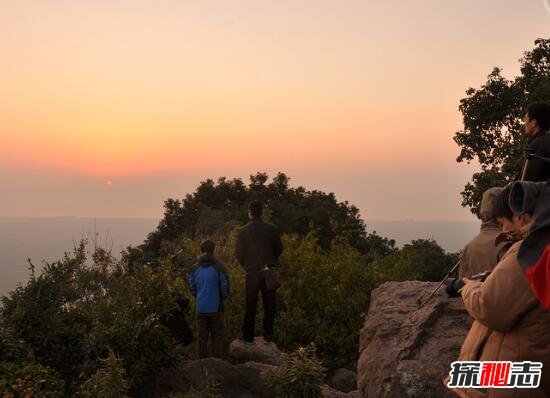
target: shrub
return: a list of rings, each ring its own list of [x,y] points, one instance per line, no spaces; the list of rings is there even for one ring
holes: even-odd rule
[[[304,348],[302,346],[292,353],[283,355],[282,364],[270,373],[270,378],[277,398],[293,398],[297,397],[304,398],[316,398],[321,396],[321,388],[325,375],[325,369],[322,364],[317,358],[315,352],[315,346],[311,344]]]
[[[81,387],[80,396],[84,398],[93,398],[97,397],[112,398],[122,398],[127,397],[128,384],[125,378],[125,371],[121,360],[116,357],[114,353],[110,351],[108,356],[104,361],[104,367],[97,370]]]
[[[0,362],[0,390],[2,398],[29,397],[60,398],[64,397],[64,382],[56,372],[41,365],[36,363],[16,363]]]
[[[9,351],[12,357],[11,368],[24,369],[17,358],[28,352],[33,364],[40,369],[52,369],[64,382],[64,395],[75,395],[83,384],[89,390],[113,382],[122,393],[125,388],[121,371],[123,367],[130,390],[139,391],[142,396],[151,395],[155,377],[163,368],[175,364],[180,358],[180,349],[174,339],[159,320],[175,306],[171,297],[173,274],[170,265],[162,265],[156,273],[147,267],[138,267],[130,273],[124,262],[118,262],[102,249],[95,249],[89,257],[86,248],[86,242],[82,242],[75,250],[74,254],[66,254],[64,259],[47,265],[39,277],[32,277],[26,286],[20,286],[8,296],[3,298],[3,306],[0,310],[0,330],[10,331],[11,336],[7,344],[0,344],[0,350]],[[23,344],[26,349],[18,348],[17,344]]]

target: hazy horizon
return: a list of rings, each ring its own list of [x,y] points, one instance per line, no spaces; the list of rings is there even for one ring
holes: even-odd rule
[[[119,257],[120,251],[130,245],[135,246],[142,243],[148,233],[156,229],[159,219],[93,218],[67,217],[22,218],[16,217],[0,217],[0,289],[0,296],[15,288],[18,283],[26,283],[30,274],[27,258],[31,259],[39,273],[43,265],[42,260],[52,262],[61,259],[65,252],[71,251],[75,243],[84,238],[91,239],[95,232],[99,233],[98,243],[102,247],[112,246],[114,257]],[[379,235],[396,240],[397,245],[400,246],[414,239],[433,238],[448,252],[456,252],[478,232],[479,222],[460,221],[367,221],[367,231],[371,232],[375,230]]]

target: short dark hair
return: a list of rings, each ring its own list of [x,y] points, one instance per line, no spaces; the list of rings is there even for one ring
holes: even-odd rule
[[[215,243],[211,240],[205,240],[201,243],[200,250],[201,248],[201,253],[206,253],[213,254],[214,252],[215,247]]]
[[[537,120],[538,125],[542,131],[547,131],[550,127],[550,104],[547,102],[537,102],[530,104],[527,108],[527,115],[529,119],[533,119]]]
[[[509,204],[509,198],[512,187],[512,184],[508,184],[500,193],[495,200],[493,204],[492,211],[492,215],[494,219],[501,218],[505,218],[511,221],[513,220],[513,216],[514,214]]]
[[[249,203],[248,209],[252,216],[255,217],[261,217],[263,213],[263,206],[261,202],[257,200],[255,200]]]

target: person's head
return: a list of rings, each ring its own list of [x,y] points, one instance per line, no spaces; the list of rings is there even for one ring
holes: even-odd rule
[[[523,119],[525,132],[528,135],[535,135],[542,131],[546,131],[550,129],[550,104],[546,102],[537,102],[529,105],[527,109]]]
[[[250,203],[248,207],[249,218],[252,219],[256,219],[261,217],[263,213],[263,206],[261,202],[256,200],[255,200],[251,202]]]
[[[531,222],[532,220],[531,214],[527,213],[514,213],[510,207],[509,200],[512,187],[511,183],[503,189],[495,200],[493,206],[493,218],[495,218],[501,226],[503,231],[506,232],[518,230]]]
[[[211,240],[204,240],[201,244],[200,249],[202,254],[213,254],[215,249],[215,243]]]
[[[483,194],[479,213],[480,219],[484,222],[494,219],[493,214],[493,206],[496,199],[497,199],[503,188],[498,187],[494,187],[486,190]]]

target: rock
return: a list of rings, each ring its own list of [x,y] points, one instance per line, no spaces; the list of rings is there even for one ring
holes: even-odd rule
[[[345,392],[349,392],[357,389],[357,377],[356,373],[347,369],[341,368],[330,372],[328,376],[327,383],[329,386],[337,390]]]
[[[267,364],[254,362],[245,362],[247,363],[234,365],[239,373],[239,377],[240,385],[259,397],[264,398],[271,398],[273,395],[269,381],[269,373],[276,369],[275,366]]]
[[[181,392],[187,392],[192,387],[199,390],[210,378],[217,385],[221,391],[223,397],[234,398],[246,397],[251,398],[258,397],[242,386],[240,382],[241,374],[233,365],[220,359],[210,358],[197,360],[184,362],[179,368],[167,371],[160,376],[157,380],[155,392],[155,397],[167,397],[170,393]]]
[[[274,343],[266,344],[262,337],[256,337],[256,338],[253,344],[247,344],[240,340],[235,340],[230,344],[229,351],[229,357],[232,362],[240,363],[249,362],[249,361],[273,365],[280,365],[281,361],[281,352]]]
[[[442,288],[422,309],[417,311],[419,304],[435,287],[438,283],[409,281],[407,282],[387,282],[372,292],[369,311],[360,334],[360,357],[358,363],[358,387],[361,395],[371,397],[426,397],[454,397],[444,386],[442,380],[448,375],[451,363],[456,360],[472,321],[463,306],[461,298],[449,299]]]
[[[359,391],[355,390],[356,391],[346,392],[338,391],[327,385],[323,385],[321,389],[321,396],[324,398],[360,398],[360,396]]]

